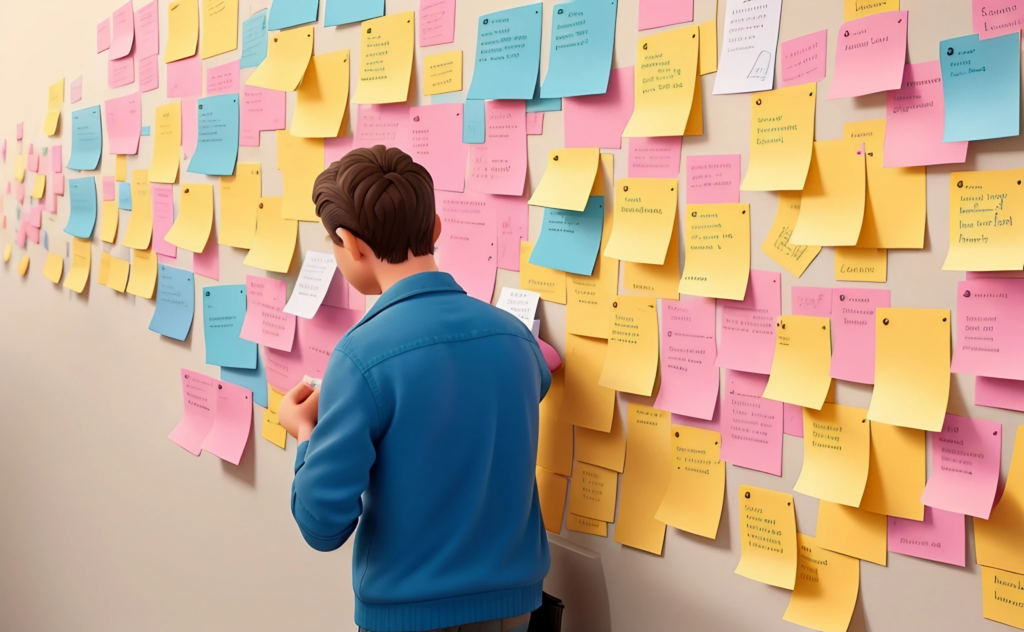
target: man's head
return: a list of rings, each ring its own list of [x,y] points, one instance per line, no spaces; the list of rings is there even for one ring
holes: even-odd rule
[[[313,199],[317,212],[334,243],[335,256],[343,275],[356,289],[365,294],[378,294],[381,290],[381,274],[387,266],[399,266],[422,257],[432,257],[434,244],[440,234],[440,221],[436,214],[432,179],[427,170],[399,149],[378,145],[371,148],[355,149],[328,167],[316,180],[313,190]]]

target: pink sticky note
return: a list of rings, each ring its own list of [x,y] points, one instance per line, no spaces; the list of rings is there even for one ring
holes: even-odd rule
[[[528,112],[526,115],[527,135],[543,135],[544,117],[544,112]]]
[[[720,399],[710,420],[701,419],[687,416],[672,414],[672,423],[710,430],[721,433],[722,432],[721,413],[723,407]]]
[[[469,152],[469,174],[467,188],[476,192],[502,195],[521,196],[525,191],[527,168],[527,152],[525,110],[525,101],[489,101],[485,102],[486,139],[485,143],[472,145]]]
[[[1024,309],[1024,279],[982,278],[959,282],[957,288],[956,339],[950,372],[1017,380],[1024,380],[1024,366],[1021,361],[1024,351],[1024,334],[1019,326],[1020,315]]]
[[[877,290],[850,288],[835,288],[832,293],[832,342],[833,350],[830,374],[832,378],[867,384],[874,384],[875,354],[875,309],[891,307],[890,290]]]
[[[246,275],[246,294],[247,308],[240,335],[242,339],[248,340],[267,347],[287,352],[291,352],[295,340],[296,316],[282,311],[287,301],[287,287],[284,281],[253,275]]]
[[[39,169],[39,154],[35,153],[31,153],[27,155],[27,171],[33,173],[37,173]]]
[[[641,31],[671,25],[692,22],[694,18],[694,0],[639,0],[639,9],[638,30]]]
[[[520,271],[520,258],[521,242],[528,239],[528,230],[529,212],[526,194],[519,197],[507,196],[484,196],[488,201],[488,207],[496,209],[499,233],[498,238],[498,249],[497,268],[513,271]]]
[[[58,179],[63,182],[63,174],[58,174],[48,178],[48,180],[44,196],[45,212],[53,214],[57,213],[57,196],[55,183]]]
[[[325,168],[344,157],[347,153],[353,149],[354,138],[349,136],[344,137],[340,137],[324,139],[325,161]]]
[[[608,87],[605,94],[579,97],[563,98],[564,122],[564,145],[569,148],[584,148],[595,147],[609,149],[621,149],[622,134],[634,110],[634,66],[612,69],[609,79]]]
[[[202,442],[201,448],[234,465],[238,465],[245,448],[252,426],[253,412],[252,394],[250,390],[229,382],[217,380],[215,393],[216,399],[216,409],[212,426]]]
[[[927,432],[931,448],[931,473],[921,499],[924,505],[987,520],[994,504],[999,481],[1002,439],[1002,425],[997,422],[947,414],[942,432],[937,433]]]
[[[1021,13],[1018,0],[972,0],[973,27],[974,33],[978,34],[981,41],[1019,31],[1024,27],[1024,14]]]
[[[235,93],[239,93],[240,77],[240,59],[236,61],[207,69],[206,74],[206,96],[211,96]]]
[[[285,129],[286,92],[284,92],[249,86],[244,86],[240,116],[240,146],[260,146],[260,131],[273,131]]]
[[[363,315],[362,311],[343,309],[321,305],[313,319],[297,319],[295,343],[291,352],[286,352],[268,347],[265,348],[265,362],[268,382],[277,390],[286,392],[296,385],[306,375],[317,378],[322,378],[333,350],[344,334],[356,324]]]
[[[768,379],[767,375],[726,370],[726,390],[723,402],[721,458],[731,464],[779,476],[782,472],[783,420],[783,404],[762,397]]]
[[[14,196],[16,200],[20,203],[24,203],[25,191],[25,187],[24,183],[15,183],[15,187]]]
[[[148,92],[159,88],[159,56],[152,56],[147,58],[139,60],[139,83],[141,92]]]
[[[16,123],[16,140],[23,140],[24,130],[24,123]]]
[[[176,258],[178,247],[166,241],[165,236],[173,224],[174,220],[173,193],[173,185],[156,183],[150,183],[151,207],[153,218],[153,230],[152,245],[154,252],[160,255]]]
[[[839,29],[834,74],[827,99],[846,98],[899,89],[901,85],[906,56],[908,11],[891,11],[859,18],[843,24]]]
[[[463,116],[463,103],[451,103],[413,107],[409,110],[412,158],[418,163],[425,167],[432,177],[435,190],[461,192],[465,190],[465,177],[468,146],[462,143]]]
[[[202,93],[202,76],[203,66],[201,57],[197,54],[190,57],[166,64],[167,98],[199,97]]]
[[[2,147],[0,147],[0,161],[6,162],[7,154],[7,141],[5,137],[2,143]]]
[[[198,99],[194,97],[181,99],[182,133],[182,150],[187,158],[193,156],[196,149],[198,138],[198,114],[197,103]]]
[[[965,567],[966,553],[965,519],[964,515],[924,506],[924,521],[916,521],[892,517],[888,517],[888,551],[919,558],[958,566]]]
[[[493,297],[497,265],[497,227],[495,211],[487,206],[485,197],[438,191],[435,195],[436,211],[442,222],[442,232],[436,248],[439,269],[452,275],[456,281],[469,295],[489,303]]]
[[[740,176],[741,156],[737,154],[727,155],[687,155],[686,160],[686,204],[740,203]]]
[[[62,145],[54,145],[50,150],[52,172],[57,174],[62,173],[63,168],[62,155]]]
[[[454,40],[456,0],[420,0],[418,20],[419,24],[419,46],[429,46],[452,43]]]
[[[193,253],[193,272],[198,275],[214,280],[219,280],[219,254],[220,250],[214,229],[208,239],[203,251],[200,253]]]
[[[352,287],[338,270],[336,270],[323,300],[322,305],[354,310],[365,312],[366,308],[365,296]]]
[[[137,93],[106,101],[105,108],[106,119],[105,124],[108,140],[107,145],[109,153],[119,155],[137,155],[141,135],[142,121],[142,99],[141,94]]]
[[[777,319],[781,314],[781,274],[751,269],[744,301],[719,300],[718,305],[721,311],[721,331],[716,365],[720,367],[766,375],[770,373],[776,342],[775,328]]]
[[[977,376],[975,382],[975,405],[1019,411],[1024,412],[1024,381]]]
[[[883,159],[885,168],[898,167],[924,166],[965,162],[969,143],[967,141],[943,143],[945,124],[944,92],[942,85],[940,62],[936,61],[905,65],[901,89],[887,92],[887,112]]]
[[[629,139],[628,168],[628,177],[677,178],[680,171],[682,136],[670,136],[668,137],[637,137]]]
[[[52,188],[55,194],[62,196],[65,194],[65,179],[62,173],[59,175],[55,175],[53,179],[53,186]]]
[[[108,50],[110,47],[110,17],[100,22],[97,27],[97,48],[96,52],[99,53]]]
[[[129,85],[135,81],[135,68],[134,55],[130,52],[127,56],[116,59],[108,59],[108,88],[115,88]]]
[[[832,288],[822,287],[807,287],[793,286],[791,290],[791,314],[820,317],[830,317],[832,313]]]
[[[827,29],[786,41],[781,44],[780,62],[781,68],[781,87],[786,87],[821,81],[826,77],[827,37]]]
[[[114,201],[116,198],[116,181],[114,177],[108,176],[104,176],[102,180],[103,187],[102,191],[103,201]]]
[[[784,434],[801,438],[804,436],[803,425],[803,408],[792,404],[784,403],[783,417],[784,423]]]
[[[663,299],[661,305],[660,361],[661,365],[661,385],[654,407],[680,415],[708,420],[712,418],[718,401],[719,385],[719,369],[715,364],[717,352],[715,339],[716,317],[716,300],[700,297],[684,296],[678,301]]]
[[[197,456],[201,453],[203,442],[213,426],[216,414],[217,402],[216,385],[220,381],[190,370],[182,369],[181,374],[184,405],[184,412],[181,420],[167,437],[192,454]]]
[[[34,204],[30,208],[28,214],[28,221],[30,226],[37,228],[41,228],[42,222],[42,212],[43,208],[42,205]]]
[[[407,153],[411,153],[411,142],[410,129],[411,119],[409,114],[410,106],[403,103],[382,105],[359,105],[357,122],[354,134],[354,148],[369,147],[380,145],[399,148]]]
[[[82,100],[83,77],[81,76],[71,82],[70,93],[70,102],[73,104]]]
[[[109,57],[112,60],[120,59],[126,56],[131,52],[134,42],[134,17],[132,0],[128,0],[126,4],[115,11],[112,18],[112,36],[110,44]]]
[[[159,52],[159,11],[158,0],[153,1],[135,12],[134,23],[136,46],[136,55],[141,59],[158,56]]]

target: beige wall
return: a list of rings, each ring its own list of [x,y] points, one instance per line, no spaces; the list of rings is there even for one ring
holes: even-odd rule
[[[287,510],[295,443],[284,452],[253,435],[239,468],[208,455],[195,459],[164,438],[181,414],[180,367],[218,374],[205,364],[201,323],[184,344],[147,331],[154,304],[98,286],[94,267],[89,290],[82,297],[54,287],[43,276],[44,248],[30,243],[31,268],[26,279],[16,275],[17,256],[0,269],[0,414],[6,441],[0,465],[0,623],[3,630],[279,630],[350,629],[352,613],[348,546],[332,555],[317,554],[304,545]],[[740,483],[790,491],[800,470],[802,441],[787,436],[782,479],[729,466],[726,519],[716,542],[709,542],[669,529],[663,559],[578,533],[552,537],[555,564],[549,584],[569,601],[566,628],[572,632],[702,630],[795,630],[781,619],[789,594],[733,575],[740,549],[735,504]],[[25,120],[25,144],[49,145],[41,131],[49,84],[85,75],[84,101],[63,107],[62,137],[68,157],[70,112],[132,91],[106,89],[105,55],[95,55],[95,25],[117,7],[121,0],[3,0],[0,9],[0,137],[7,138],[10,156],[21,150],[14,140],[14,123]],[[862,563],[862,591],[852,630],[1005,630],[981,618],[980,571],[973,563],[964,570],[892,554],[888,569]],[[947,241],[948,168],[932,168],[928,175],[929,224],[925,250],[890,253],[888,284],[896,307],[952,307],[959,274],[939,272]],[[710,96],[714,76],[704,77],[706,136],[685,139],[684,154],[746,153],[749,141],[749,96]],[[970,31],[969,0],[902,0],[910,15],[910,62],[935,60],[939,40]],[[842,17],[841,0],[785,0],[781,33],[782,40],[829,27],[832,46]],[[818,103],[817,137],[840,138],[844,122],[884,117],[884,95]],[[467,86],[471,76],[477,14],[524,3],[520,0],[459,0],[456,44],[416,51],[418,73],[424,54],[464,48]],[[967,170],[1021,166],[1021,141],[1016,138],[972,145]],[[973,379],[954,378],[950,409],[1007,423],[1004,460],[1008,460],[1018,414],[973,407]],[[754,268],[778,270],[758,249],[777,207],[774,193],[744,193],[753,210]],[[633,65],[635,58],[637,0],[620,0],[615,66]],[[531,182],[537,182],[548,151],[562,145],[562,113],[547,114],[544,137],[530,137]],[[263,162],[265,195],[281,195],[273,134],[264,134],[262,148],[241,148],[238,160]],[[358,28],[316,29],[316,52],[358,47]],[[564,341],[564,307],[545,304],[541,309],[544,337],[561,349]],[[824,250],[798,284],[834,286],[831,249]],[[68,198],[61,198],[58,216],[44,218],[52,250],[64,251]],[[243,252],[221,249],[222,283],[244,283]],[[814,534],[817,500],[796,494],[799,530]],[[300,249],[328,250],[320,225],[306,223],[300,230]],[[841,384],[838,402],[867,407],[870,389]],[[153,109],[165,101],[164,75],[159,90],[144,95],[144,124],[153,124]],[[139,155],[128,159],[129,170],[149,166],[153,139],[143,138]],[[715,0],[696,0],[698,22],[712,17]],[[387,0],[389,13],[417,8],[416,0]],[[792,277],[784,273],[784,308],[788,313]],[[205,62],[208,67],[236,59],[241,50]],[[616,176],[625,176],[624,151],[616,151]],[[114,157],[103,154],[102,174],[113,175]],[[166,43],[166,1],[161,0],[161,42]],[[531,236],[539,232],[540,210],[532,209]],[[499,283],[516,284],[516,274],[500,272]],[[183,183],[214,180],[182,173]],[[109,245],[93,243],[93,262]],[[4,199],[11,226],[15,202]],[[241,17],[248,17],[250,0],[241,0]],[[552,0],[545,1],[545,22],[549,25]],[[14,240],[9,227],[0,242]],[[10,178],[13,157],[3,167]]]

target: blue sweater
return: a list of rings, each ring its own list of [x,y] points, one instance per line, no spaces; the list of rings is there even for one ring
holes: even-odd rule
[[[551,376],[533,334],[515,317],[465,294],[448,273],[432,272],[410,276],[391,287],[336,347],[323,380],[318,423],[309,441],[298,446],[291,502],[293,515],[307,543],[318,551],[335,551],[355,532],[352,560],[356,624],[375,632],[420,631],[522,615],[538,608],[550,560],[535,481],[540,401],[550,386]]]

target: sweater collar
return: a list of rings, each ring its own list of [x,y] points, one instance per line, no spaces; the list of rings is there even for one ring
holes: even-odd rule
[[[433,272],[421,272],[405,278],[396,283],[383,293],[359,323],[360,325],[368,321],[389,307],[412,297],[424,294],[440,292],[456,292],[466,294],[464,290],[458,285],[450,274],[443,272],[437,271]]]

